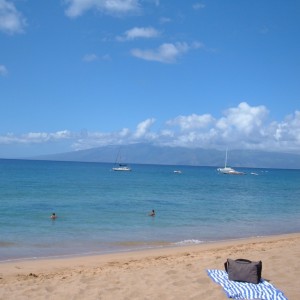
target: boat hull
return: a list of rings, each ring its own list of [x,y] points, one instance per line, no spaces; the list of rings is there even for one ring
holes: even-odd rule
[[[116,167],[111,169],[114,171],[131,171],[131,168],[127,167]]]

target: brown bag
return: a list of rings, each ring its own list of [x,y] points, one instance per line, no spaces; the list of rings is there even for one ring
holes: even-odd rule
[[[228,274],[228,276],[229,280],[245,282],[257,284],[259,283],[261,279],[262,267],[262,263],[261,261],[255,262],[245,259],[238,259],[234,260],[230,259],[226,259],[228,260],[224,263],[225,269]]]

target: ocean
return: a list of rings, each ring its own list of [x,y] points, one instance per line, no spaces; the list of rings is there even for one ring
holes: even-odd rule
[[[118,172],[112,171],[113,164],[19,160],[0,160],[0,261],[37,258],[100,254],[172,246],[206,243],[215,241],[300,232],[300,170],[266,169],[238,169],[247,175],[220,175],[214,167],[188,166],[131,165],[132,172]],[[147,216],[153,208],[156,213],[155,217]],[[51,220],[50,216],[54,211],[59,218]],[[183,172],[180,174],[173,172],[179,169]]]

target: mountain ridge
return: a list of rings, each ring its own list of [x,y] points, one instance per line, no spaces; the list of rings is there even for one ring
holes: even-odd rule
[[[224,165],[225,157],[225,150],[208,149],[161,146],[157,146],[149,144],[132,144],[128,145],[112,145],[88,149],[62,153],[32,157],[29,159],[42,160],[69,161],[115,163],[119,152],[122,156],[121,162],[131,164],[150,164],[173,165],[208,166],[219,167]],[[300,169],[300,155],[296,154],[253,150],[228,150],[228,165],[232,167],[264,168]]]

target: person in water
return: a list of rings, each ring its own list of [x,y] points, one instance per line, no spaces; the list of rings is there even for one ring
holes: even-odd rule
[[[149,214],[149,216],[155,216],[155,210],[152,210]]]
[[[57,217],[55,213],[51,213],[53,214],[49,217],[54,220],[54,219],[58,218]]]

